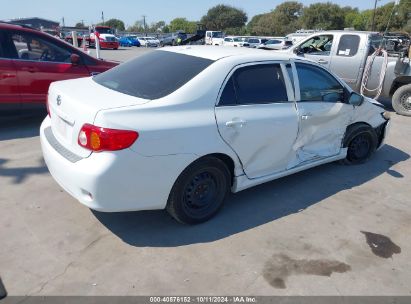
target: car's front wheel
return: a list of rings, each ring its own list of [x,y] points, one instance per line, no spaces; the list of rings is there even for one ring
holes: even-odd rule
[[[222,206],[225,199],[229,192],[230,186],[231,176],[230,172],[224,162],[219,159],[212,157],[206,157],[196,161],[184,170],[177,179],[171,191],[166,208],[170,215],[180,222],[186,224],[195,224],[207,221],[217,213]]]
[[[378,140],[377,136],[375,132],[370,126],[363,124],[358,124],[360,125],[355,125],[347,130],[347,133],[344,146],[348,147],[346,159],[343,162],[346,164],[360,164],[365,162],[373,155],[376,150],[378,144]]]

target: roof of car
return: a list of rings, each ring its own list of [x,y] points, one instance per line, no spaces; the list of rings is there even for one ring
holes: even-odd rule
[[[197,46],[191,45],[193,46],[171,47],[166,47],[159,50],[160,51],[166,51],[184,54],[207,59],[214,60],[218,60],[226,57],[239,56],[252,56],[257,58],[262,57],[266,60],[268,56],[272,60],[287,60],[296,56],[293,54],[276,52],[264,50],[247,48],[243,47],[232,47],[210,46]]]

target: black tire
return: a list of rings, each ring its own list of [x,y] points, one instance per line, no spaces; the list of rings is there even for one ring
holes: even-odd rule
[[[403,115],[406,116],[411,116],[411,84],[407,84],[407,85],[402,86],[395,91],[392,98],[392,105],[397,114]]]
[[[378,139],[376,134],[374,130],[370,126],[363,124],[358,124],[352,126],[348,128],[344,141],[343,146],[348,148],[347,154],[346,158],[342,162],[349,165],[354,164],[360,164],[365,162],[369,160],[376,150],[378,143]]]
[[[224,162],[216,158],[210,157],[205,157],[194,162],[181,173],[174,185],[169,196],[166,209],[172,217],[181,223],[186,224],[196,224],[204,222],[208,220],[216,214],[220,209],[230,190],[231,182],[231,174]]]

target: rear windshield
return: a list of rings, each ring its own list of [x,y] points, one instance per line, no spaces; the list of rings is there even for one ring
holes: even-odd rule
[[[95,82],[106,87],[122,93],[137,97],[151,100],[161,98],[170,94],[181,87],[214,62],[212,60],[166,51],[154,51],[138,57],[106,72],[98,75],[93,78]]]

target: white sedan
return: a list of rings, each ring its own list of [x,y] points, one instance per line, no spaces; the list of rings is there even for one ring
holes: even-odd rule
[[[48,98],[49,114],[41,125],[40,135],[44,159],[53,177],[70,194],[89,208],[106,212],[129,211],[166,208],[172,216],[180,222],[192,224],[205,221],[215,215],[230,192],[235,192],[319,165],[339,160],[352,164],[365,162],[382,145],[389,125],[389,115],[372,100],[355,93],[341,80],[318,64],[287,54],[275,54],[260,50],[198,46],[166,48],[148,53],[94,77],[51,83]],[[141,69],[146,73],[135,73]]]

